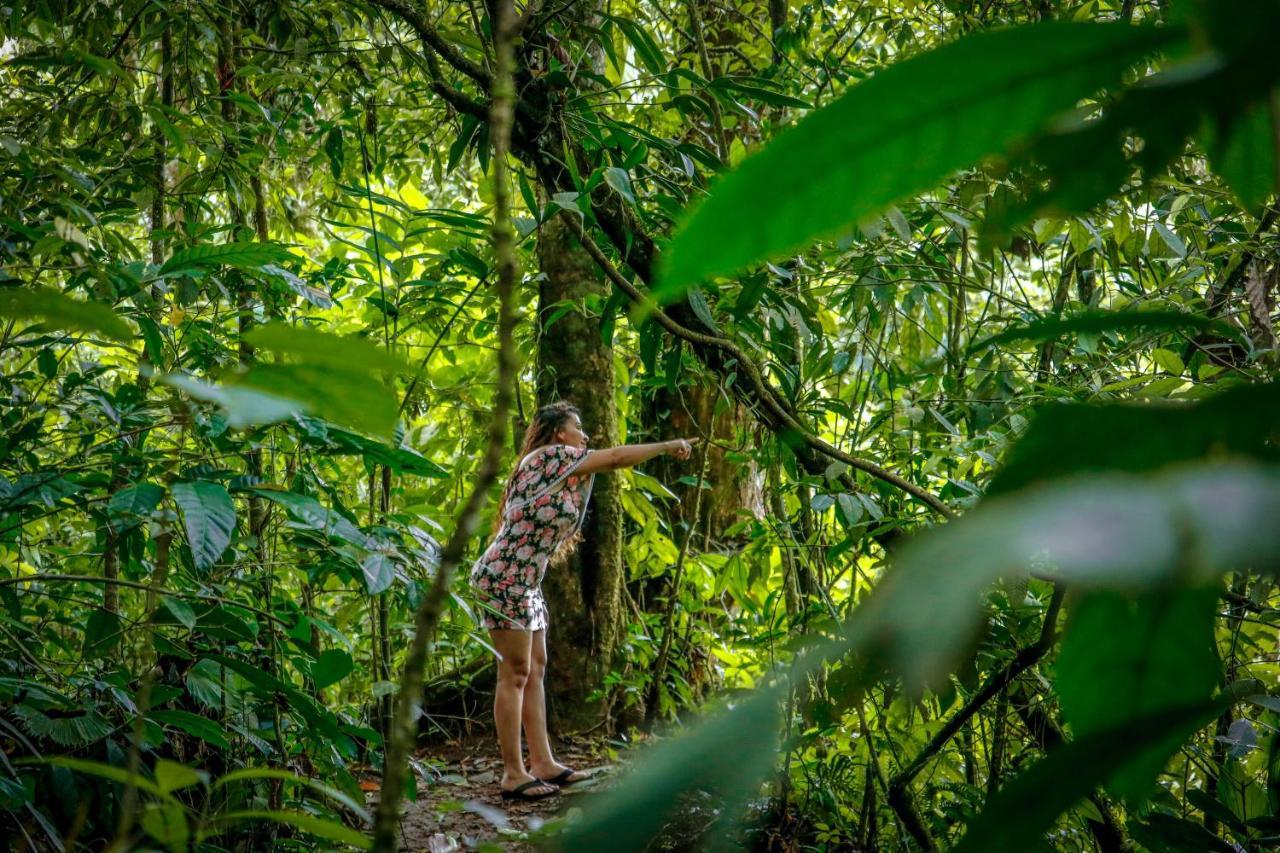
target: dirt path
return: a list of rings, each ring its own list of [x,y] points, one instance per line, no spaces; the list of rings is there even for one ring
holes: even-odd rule
[[[556,757],[568,767],[599,770],[601,778],[565,788],[560,796],[527,803],[502,802],[499,791],[501,764],[492,738],[478,738],[437,745],[419,752],[414,760],[418,783],[418,801],[409,804],[404,819],[403,850],[436,853],[467,850],[535,851],[536,847],[527,839],[549,819],[565,811],[588,790],[599,791],[609,780],[618,759],[610,743],[602,741],[560,745]],[[377,790],[370,792],[370,806],[377,802]]]

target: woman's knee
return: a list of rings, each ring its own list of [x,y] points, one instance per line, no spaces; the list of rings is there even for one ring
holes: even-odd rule
[[[498,678],[500,683],[512,686],[517,689],[522,689],[531,677],[532,665],[529,658],[518,658],[508,657],[499,664]]]

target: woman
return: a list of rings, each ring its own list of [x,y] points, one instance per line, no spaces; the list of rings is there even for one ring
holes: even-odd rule
[[[539,408],[525,434],[521,460],[508,480],[498,512],[498,527],[494,540],[474,566],[470,577],[478,598],[485,607],[482,624],[489,629],[499,663],[494,715],[504,767],[501,788],[503,800],[533,800],[557,794],[560,787],[587,779],[588,774],[565,767],[554,759],[547,734],[543,675],[545,667],[548,614],[540,586],[548,564],[566,559],[576,546],[595,473],[632,467],[665,452],[686,460],[696,440],[685,439],[588,451],[579,411],[564,401]],[[530,765],[526,771],[521,748],[521,721],[530,751]]]

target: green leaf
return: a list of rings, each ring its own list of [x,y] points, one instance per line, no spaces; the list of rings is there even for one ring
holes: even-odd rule
[[[988,801],[986,808],[970,825],[960,844],[955,849],[956,853],[984,853],[997,850],[1030,850],[1042,844],[1042,836],[1056,818],[1119,769],[1134,752],[1166,740],[1182,740],[1222,711],[1223,702],[1210,702],[1170,709],[1143,716],[1134,721],[1080,738],[1058,749],[1010,782]]]
[[[1146,848],[1159,850],[1161,845],[1179,851],[1211,851],[1215,853],[1236,853],[1235,847],[1207,830],[1201,824],[1185,819],[1153,811],[1141,824],[1130,824],[1130,829],[1136,840]]]
[[[712,187],[710,194],[684,223],[663,255],[663,271],[656,297],[668,299],[712,275],[733,273],[752,263],[803,246],[808,240],[863,220],[895,200],[929,189],[953,171],[1000,152],[1044,127],[1049,119],[1119,78],[1122,72],[1146,55],[1182,37],[1177,30],[1124,25],[1047,22],[1012,29],[978,32],[950,45],[898,63],[846,92],[841,98],[786,131]]]
[[[165,491],[164,487],[151,483],[141,483],[123,488],[112,496],[108,503],[108,515],[112,529],[118,533],[135,527],[148,517],[164,497]]]
[[[188,711],[178,710],[153,710],[147,715],[150,719],[163,725],[169,725],[216,747],[224,749],[229,748],[229,744],[221,727],[216,722]]]
[[[370,549],[378,545],[377,541],[362,532],[349,520],[339,513],[329,509],[312,497],[283,490],[265,487],[254,487],[252,492],[283,507],[293,519],[313,529],[365,549]]]
[[[297,259],[285,246],[269,242],[232,242],[220,244],[200,244],[177,251],[159,269],[159,276],[171,276],[219,266],[228,266],[244,269],[254,269],[267,264],[277,264]]]
[[[1165,332],[1191,329],[1200,332],[1208,332],[1241,341],[1241,335],[1228,324],[1199,315],[1173,311],[1094,311],[1090,310],[1067,317],[1045,317],[1023,325],[1013,326],[1000,333],[973,343],[968,349],[969,355],[1011,341],[1040,341],[1053,340],[1068,334],[1098,334],[1114,331]]]
[[[236,429],[279,422],[287,419],[306,410],[306,404],[297,400],[285,398],[251,388],[235,385],[213,385],[205,383],[189,375],[180,373],[161,376],[160,381],[179,389],[195,399],[219,405],[225,413],[228,425]]]
[[[211,821],[216,825],[233,824],[262,820],[267,820],[292,826],[317,837],[366,850],[370,848],[372,842],[366,835],[333,821],[298,812],[255,810],[225,812],[214,816]]]
[[[602,15],[614,23],[622,32],[624,36],[631,44],[639,61],[650,74],[657,76],[664,74],[668,69],[660,48],[647,31],[635,22],[627,18],[610,15]]]
[[[777,687],[765,688],[719,713],[692,732],[678,736],[648,750],[632,770],[624,784],[600,796],[554,844],[563,850],[640,850],[659,833],[666,820],[681,807],[682,796],[696,788],[712,790],[718,810],[731,816],[754,794],[777,756],[781,690]]]
[[[140,823],[144,831],[152,838],[174,851],[187,851],[190,831],[186,809],[179,803],[147,803],[144,808]]]
[[[202,481],[176,483],[170,488],[174,499],[181,510],[191,552],[197,568],[205,569],[215,564],[229,545],[236,522],[236,513],[231,497],[223,486],[217,483]]]
[[[345,372],[329,365],[291,364],[257,364],[247,374],[234,378],[232,387],[248,389],[272,396],[297,401],[302,412],[387,440],[392,440],[399,412],[398,402],[388,383],[362,372]]]
[[[389,556],[382,552],[373,552],[362,560],[361,567],[369,595],[376,595],[390,588],[395,578],[394,564]]]
[[[82,653],[86,659],[95,659],[107,655],[118,645],[121,635],[121,626],[120,617],[114,612],[98,607],[89,616],[85,629]]]
[[[982,592],[998,578],[1025,577],[1029,571],[1083,588],[1136,589],[1166,583],[1209,583],[1225,571],[1245,567],[1264,572],[1280,570],[1280,538],[1271,534],[1272,519],[1280,516],[1280,467],[1222,463],[1177,466],[1153,475],[1091,474],[986,500],[963,517],[918,537],[900,550],[896,571],[886,576],[859,614],[877,630],[882,657],[915,688],[937,683],[973,638],[981,623],[978,605]],[[1189,566],[1187,554],[1197,555]]]
[[[1263,206],[1269,196],[1277,191],[1277,145],[1273,102],[1280,97],[1280,93],[1275,91],[1240,114],[1232,117],[1232,121],[1208,145],[1210,161],[1214,169],[1226,182],[1246,209],[1256,212]]]
[[[184,765],[164,759],[158,759],[153,774],[157,784],[163,791],[167,793],[207,781],[207,776],[202,772]]]
[[[1077,738],[1114,728],[1149,713],[1208,700],[1221,680],[1221,668],[1214,644],[1214,625],[1220,591],[1216,585],[1198,588],[1160,588],[1133,593],[1108,590],[1092,591],[1075,602],[1057,665],[1057,688],[1064,718]],[[1180,746],[1180,738],[1152,742],[1145,750],[1134,750],[1108,786],[1108,790],[1136,808],[1144,801],[1169,756]]]
[[[189,630],[195,628],[197,621],[197,617],[192,607],[183,600],[170,596],[162,596],[161,604],[173,617],[179,623]]]
[[[406,370],[402,361],[378,345],[364,338],[338,335],[309,328],[293,326],[285,323],[274,322],[255,327],[243,336],[243,340],[254,347],[289,356],[299,363],[317,366],[321,365],[350,373],[389,371],[394,372]]]
[[[1204,458],[1214,454],[1238,454],[1264,460],[1277,460],[1280,452],[1269,440],[1280,412],[1280,383],[1237,387],[1198,402],[1135,405],[1051,404],[1038,410],[1029,428],[1010,452],[988,489],[989,496],[1011,491],[1039,481],[1087,471],[1145,471],[1182,461]]]
[[[618,167],[609,167],[604,170],[604,180],[611,188],[628,201],[634,205],[636,201],[632,188],[630,177],[626,170]]]
[[[18,759],[15,763],[24,764],[40,764],[60,767],[127,785],[131,778],[138,790],[172,801],[172,797],[168,795],[153,782],[140,774],[131,774],[127,769],[95,761],[64,756],[55,756]]]
[[[1156,232],[1162,239],[1173,253],[1179,258],[1186,258],[1187,254],[1187,248],[1184,242],[1175,232],[1162,222],[1157,221],[1153,223],[1153,227]]]
[[[238,782],[259,779],[277,779],[291,782],[311,788],[338,802],[368,822],[371,818],[365,805],[356,801],[342,791],[320,781],[275,768],[252,767],[229,772],[212,783],[214,788]]]
[[[50,288],[34,287],[9,287],[0,289],[0,317],[25,319],[32,318],[42,318],[47,326],[53,329],[95,332],[116,340],[127,341],[133,338],[134,332],[126,322],[105,305],[95,302],[74,299]]]
[[[312,676],[317,690],[322,690],[346,677],[354,668],[354,661],[346,651],[339,649],[329,649],[321,653],[318,659],[312,666]]]
[[[1151,356],[1153,361],[1163,370],[1174,376],[1181,376],[1185,371],[1185,366],[1181,358],[1175,353],[1167,349],[1157,348],[1152,351]]]

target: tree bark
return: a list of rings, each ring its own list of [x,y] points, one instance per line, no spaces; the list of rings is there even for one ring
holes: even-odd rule
[[[583,528],[583,541],[576,554],[563,564],[549,568],[543,586],[552,618],[547,638],[549,664],[546,676],[549,722],[560,733],[598,726],[607,713],[607,703],[587,700],[609,673],[625,623],[622,596],[626,573],[622,558],[622,518],[619,483],[615,474],[598,474],[595,481]],[[613,348],[603,341],[597,305],[609,297],[610,285],[599,279],[594,259],[585,252],[564,216],[557,216],[541,226],[537,249],[543,277],[539,285],[539,315],[537,393],[539,405],[563,398],[578,406],[593,446],[606,447],[618,444]]]

